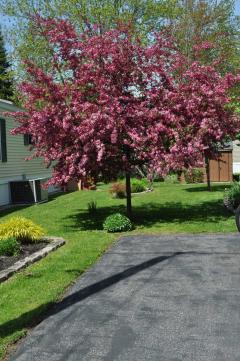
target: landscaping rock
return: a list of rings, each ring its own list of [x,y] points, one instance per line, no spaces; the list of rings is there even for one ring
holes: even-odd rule
[[[15,273],[31,264],[32,264],[48,255],[51,252],[64,245],[65,244],[65,240],[61,238],[55,237],[48,237],[46,240],[50,241],[50,243],[40,250],[18,261],[11,266],[4,270],[0,272],[0,283],[6,280],[12,276]]]

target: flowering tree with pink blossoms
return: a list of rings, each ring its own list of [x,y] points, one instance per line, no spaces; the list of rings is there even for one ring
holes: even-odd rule
[[[230,84],[234,79],[230,76],[223,78],[212,69],[193,63],[187,71],[183,66],[185,60],[165,34],[152,34],[151,43],[147,45],[132,35],[131,26],[127,27],[120,26],[116,29],[100,34],[97,28],[95,34],[84,33],[79,36],[71,24],[63,20],[36,18],[44,36],[52,50],[51,75],[46,73],[30,62],[26,62],[26,69],[30,80],[20,85],[25,112],[19,112],[13,115],[20,124],[12,133],[17,134],[32,134],[34,157],[43,157],[46,165],[53,164],[53,174],[49,184],[63,184],[71,180],[100,174],[115,175],[122,171],[126,173],[127,213],[131,218],[131,198],[130,175],[136,166],[147,165],[149,172],[154,171],[163,175],[172,170],[195,166],[201,163],[203,154],[209,156],[213,154],[212,144],[223,141],[228,136],[234,136],[239,121],[225,106],[229,101],[227,94]]]
[[[222,76],[217,72],[214,65],[204,65],[197,61],[187,66],[181,73],[178,79],[178,97],[177,114],[182,123],[181,128],[184,131],[177,137],[175,146],[176,158],[180,155],[180,163],[183,158],[183,152],[186,148],[185,160],[188,162],[187,152],[189,151],[189,145],[195,148],[201,156],[200,163],[205,163],[207,176],[208,190],[210,190],[210,178],[209,159],[218,159],[219,153],[219,148],[224,145],[226,141],[234,139],[240,128],[239,117],[235,112],[237,107],[232,104],[231,92],[239,83],[240,77],[229,74]]]

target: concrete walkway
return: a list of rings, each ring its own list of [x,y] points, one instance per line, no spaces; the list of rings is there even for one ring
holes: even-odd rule
[[[55,307],[50,316],[34,329],[10,359],[21,361],[240,361],[240,234],[215,235],[183,235],[135,236],[123,237],[110,251],[106,253],[96,265],[83,275],[61,303]]]

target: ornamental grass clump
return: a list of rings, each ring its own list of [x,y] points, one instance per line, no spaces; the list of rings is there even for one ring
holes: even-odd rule
[[[18,242],[23,243],[33,243],[41,240],[43,237],[45,233],[44,229],[40,226],[36,224],[32,221],[23,217],[14,217],[2,223],[0,223],[0,240],[2,239],[13,238],[17,240]]]
[[[104,230],[108,230],[107,231],[112,233],[117,232],[121,232],[130,231],[133,227],[132,223],[131,223],[130,219],[123,215],[119,213],[115,213],[107,217],[103,225]]]

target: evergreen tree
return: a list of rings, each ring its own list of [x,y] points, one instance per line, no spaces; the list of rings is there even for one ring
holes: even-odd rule
[[[10,66],[9,62],[7,60],[6,51],[4,45],[4,41],[1,31],[0,33],[0,98],[3,99],[7,100],[11,100],[11,99],[13,95],[13,84],[11,75],[10,70],[9,71]]]

